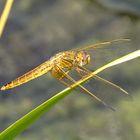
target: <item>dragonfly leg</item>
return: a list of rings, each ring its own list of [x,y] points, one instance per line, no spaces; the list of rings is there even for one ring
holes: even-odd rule
[[[97,75],[95,75],[92,77],[107,84],[121,91],[127,95],[130,94],[128,92],[119,86],[101,77]],[[83,67],[80,67],[79,65],[78,69],[79,69],[87,74],[90,74],[91,72],[91,71]],[[77,70],[77,72],[78,72],[78,71]]]
[[[82,85],[78,85],[79,87],[89,95],[101,103],[108,108],[109,108],[114,111],[116,110],[107,104],[102,100],[88,90],[84,87]],[[56,66],[60,69],[61,69],[67,79],[69,79],[71,82],[76,83],[76,81],[70,76],[66,73],[65,72],[65,71],[58,66]]]

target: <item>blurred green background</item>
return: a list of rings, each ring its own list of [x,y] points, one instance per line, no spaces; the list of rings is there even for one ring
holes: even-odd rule
[[[48,59],[56,53],[66,50],[92,43],[120,38],[131,38],[131,43],[120,43],[101,49],[90,52],[92,56],[91,64],[87,67],[93,70],[113,60],[130,52],[140,49],[139,41],[140,41],[140,0],[53,0],[25,0],[23,1],[15,1],[3,35],[0,41],[0,86],[10,81],[33,68]],[[71,94],[60,102],[40,119],[15,139],[18,140],[95,140],[140,140],[140,61],[137,59],[132,61],[116,66],[101,73],[101,76],[121,86],[129,92],[133,97],[133,101],[124,99],[127,97],[122,97],[119,91],[97,82],[93,80],[88,81],[85,86],[98,94],[103,93],[101,97],[117,108],[115,112],[109,110],[87,96],[78,91]],[[0,93],[0,131],[2,131],[15,121],[58,92],[66,88],[49,74],[47,74],[22,86],[9,90]],[[5,1],[1,0],[0,3],[0,14],[4,7]]]

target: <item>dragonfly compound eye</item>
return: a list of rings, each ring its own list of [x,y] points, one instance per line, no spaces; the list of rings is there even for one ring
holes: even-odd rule
[[[83,66],[89,63],[90,61],[90,56],[87,52],[83,51],[79,51],[81,52],[76,53],[75,60],[76,58],[76,62],[79,66]]]
[[[90,55],[88,54],[86,55],[87,63],[88,65],[90,62]]]
[[[85,65],[89,63],[90,61],[90,56],[87,52],[83,52],[83,60],[82,58],[83,65]]]

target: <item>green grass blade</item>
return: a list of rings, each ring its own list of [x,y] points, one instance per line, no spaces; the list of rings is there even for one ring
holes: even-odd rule
[[[60,100],[70,93],[70,91],[73,89],[68,88],[60,92],[48,100],[43,103],[27,114],[20,119],[18,120],[6,129],[0,134],[0,140],[12,140],[14,138],[20,133],[24,130],[30,125],[37,119],[39,118],[48,110],[53,106]]]
[[[47,111],[52,107],[59,101],[69,94],[72,90],[73,89],[78,85],[83,83],[95,75],[108,68],[119,64],[133,59],[139,57],[140,57],[140,50],[138,50],[136,51],[131,53],[118,59],[107,64],[101,67],[86,77],[78,81],[70,87],[65,89],[54,96],[42,104],[40,105],[36,108],[24,116],[20,119],[18,120],[6,129],[0,134],[0,140],[11,140],[17,136],[17,135],[23,131],[29,126],[36,120],[39,118]]]
[[[15,0],[7,0],[5,7],[2,14],[0,18],[0,38],[1,38],[5,25],[9,15],[12,5],[14,1]]]
[[[99,68],[95,71],[91,73],[86,77],[85,78],[78,81],[77,84],[82,84],[83,83],[94,76],[95,75],[103,71],[108,68],[122,63],[125,62],[129,61],[138,57],[140,57],[140,50],[136,50],[138,51],[135,51],[126,55],[111,62]]]

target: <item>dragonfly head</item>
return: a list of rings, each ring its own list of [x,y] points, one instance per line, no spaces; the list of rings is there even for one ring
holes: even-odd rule
[[[89,63],[90,61],[90,56],[87,52],[83,51],[79,51],[78,53],[77,51],[75,58],[76,58],[76,62],[79,66],[83,66]]]

